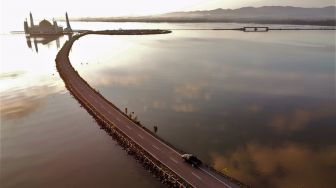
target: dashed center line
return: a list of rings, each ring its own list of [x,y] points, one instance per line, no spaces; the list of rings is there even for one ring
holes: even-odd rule
[[[197,175],[196,174],[192,172],[192,176],[193,175],[197,178],[201,180],[203,179]]]
[[[155,149],[160,150],[157,146],[153,145],[152,145]]]
[[[138,134],[138,135],[141,139],[145,139],[144,138],[142,135]]]
[[[224,182],[219,179],[210,173],[205,170],[201,168],[201,170],[214,178],[225,185],[229,188],[233,188],[231,186]]]
[[[178,161],[171,157],[170,158],[171,160],[177,164],[178,162]]]

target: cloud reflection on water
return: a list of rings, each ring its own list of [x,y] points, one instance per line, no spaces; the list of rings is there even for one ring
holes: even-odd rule
[[[3,120],[13,119],[13,120],[22,118],[37,110],[39,108],[45,103],[44,98],[47,96],[65,90],[62,88],[58,88],[55,86],[41,85],[43,86],[33,86],[22,89],[6,90],[8,91],[1,92],[0,98],[1,102],[0,111],[1,118],[5,119]]]
[[[199,110],[200,109],[192,104],[174,104],[173,106],[172,104],[172,109],[176,112],[183,112],[187,113],[191,112],[195,112]]]
[[[273,115],[273,117],[269,125],[273,128],[278,132],[286,132],[286,133],[295,131],[299,131],[304,129],[310,124],[321,121],[321,120],[329,118],[332,118],[336,116],[336,110],[334,106],[329,104],[330,105],[327,104],[320,106],[319,105],[318,109],[309,109],[311,110],[299,108],[294,109],[288,113],[278,114]],[[318,126],[322,126],[321,124]]]
[[[1,102],[0,109],[0,114],[1,120],[13,120],[20,119],[27,116],[38,109],[45,104],[44,98],[55,93],[61,93],[65,91],[64,83],[59,77],[56,71],[54,59],[58,50],[60,43],[64,41],[65,37],[39,38],[29,38],[29,41],[34,40],[36,48],[40,44],[38,54],[30,50],[32,46],[28,44],[28,49],[25,43],[25,35],[20,38],[16,35],[0,36],[1,42],[6,43],[6,48],[2,49],[4,53],[1,58],[0,81],[0,98]],[[56,44],[49,43],[55,40],[57,40]],[[17,52],[21,52],[18,56]]]
[[[121,52],[116,45],[114,37],[96,37],[84,38],[78,42],[73,59],[84,53],[88,56],[76,61],[89,62],[90,70],[78,67],[82,76],[97,88],[102,89],[105,96],[122,108],[126,106],[139,113],[140,120],[150,126],[157,123],[160,127],[159,134],[174,144],[198,155],[203,159],[214,162],[216,168],[222,170],[226,168],[230,174],[255,187],[298,187],[302,185],[316,187],[322,179],[322,186],[330,187],[332,182],[331,167],[335,167],[334,158],[335,140],[332,133],[336,129],[331,125],[336,116],[334,96],[334,53],[329,53],[334,44],[329,40],[332,33],[320,33],[304,32],[305,38],[300,39],[301,34],[296,32],[272,32],[265,34],[249,34],[229,32],[214,33],[209,31],[189,33],[175,31],[170,35],[144,38],[138,37],[127,39],[127,50]],[[105,62],[98,65],[96,56],[98,52],[86,53],[89,48],[82,48],[81,44],[98,44],[102,45],[97,50],[104,49]],[[318,44],[318,48],[305,45],[292,45],[293,39],[314,44]]]
[[[139,85],[145,81],[148,80],[148,76],[139,74],[129,75],[131,74],[120,73],[116,72],[112,73],[108,73],[100,72],[102,73],[98,75],[96,74],[89,75],[91,79],[89,80],[90,84],[104,86],[116,86],[123,87]]]
[[[13,100],[8,101],[1,99],[2,103],[0,110],[1,118],[8,119],[19,119],[30,114],[31,113],[35,111],[42,105],[43,105],[43,101],[40,100],[35,98],[30,97],[18,96],[17,97],[17,98]]]
[[[321,187],[330,188],[334,186],[334,180],[331,174],[334,174],[336,166],[336,145],[328,146],[318,149],[310,148],[303,145],[293,143],[289,143],[273,147],[256,143],[248,143],[246,146],[239,148],[225,155],[222,155],[215,152],[211,154],[213,162],[215,168],[223,172],[233,176],[255,187],[294,188],[300,187],[311,188]]]

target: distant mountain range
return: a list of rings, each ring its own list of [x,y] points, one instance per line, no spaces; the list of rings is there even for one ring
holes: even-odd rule
[[[175,12],[157,15],[136,17],[119,17],[97,18],[81,18],[76,20],[85,21],[110,21],[116,22],[120,21],[145,22],[230,22],[272,24],[288,24],[327,25],[336,26],[336,6],[330,6],[322,8],[305,8],[285,6],[266,6],[262,7],[245,7],[237,9],[220,9],[200,11],[180,12]]]
[[[316,20],[327,19],[335,19],[336,13],[336,7],[332,6],[321,8],[304,8],[285,6],[287,7],[281,6],[265,6],[257,8],[253,7],[247,7],[236,9],[221,9],[221,8],[213,10],[203,11],[180,12],[176,12],[159,15],[159,17],[172,18],[182,18],[180,17],[211,19],[211,20],[222,19],[270,19],[274,20],[295,19]]]

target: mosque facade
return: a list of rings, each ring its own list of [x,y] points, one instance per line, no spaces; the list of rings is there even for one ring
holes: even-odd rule
[[[54,19],[52,24],[47,20],[43,20],[37,25],[34,24],[32,13],[30,13],[30,27],[27,20],[25,21],[24,22],[24,30],[26,34],[31,35],[61,35],[65,34],[72,33],[72,31],[68,17],[68,15],[66,12],[66,21],[67,27],[65,28],[58,26],[57,22]]]

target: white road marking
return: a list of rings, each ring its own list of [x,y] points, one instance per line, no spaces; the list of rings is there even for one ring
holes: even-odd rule
[[[156,155],[151,153],[150,153],[154,158],[158,159]]]
[[[160,150],[157,146],[153,145],[152,145],[155,149]]]
[[[192,176],[193,175],[200,180],[202,180],[202,178],[197,175],[196,174],[192,172]]]
[[[121,120],[118,118],[117,119],[120,123]]]
[[[219,179],[210,173],[205,170],[201,168],[200,167],[201,170],[209,175],[219,181],[225,185],[229,188],[233,188],[231,186],[224,182]]]
[[[150,134],[146,131],[143,131],[147,134],[162,144],[163,144],[167,147],[171,149],[173,150],[171,151],[173,151],[179,155],[181,155],[176,151],[174,150],[169,146],[162,142],[158,139],[154,137],[154,136]],[[161,162],[165,165],[171,170],[183,179],[192,186],[195,187],[197,187],[183,178],[183,176],[179,175],[180,174],[176,172],[168,166],[163,162]],[[92,108],[88,106],[89,109],[96,109],[99,113],[99,110],[93,105],[92,104]],[[82,96],[84,95],[79,94],[84,101],[87,101],[86,97]],[[151,155],[158,160],[157,156],[153,154],[148,151],[150,155]],[[107,119],[108,122],[109,120],[109,118],[106,118],[103,113],[101,115]],[[140,147],[144,149],[145,149],[144,146],[141,146],[141,143],[139,143]],[[133,122],[127,118],[124,118],[130,122]],[[123,130],[119,130],[122,132],[123,132]],[[80,81],[82,81],[81,79]],[[90,87],[89,89],[91,89]],[[129,126],[128,128],[130,128]]]
[[[144,138],[142,135],[138,134],[138,135],[141,139],[145,139]]]
[[[170,158],[171,160],[177,164],[178,164],[178,161],[171,157]]]
[[[158,139],[154,136],[149,133],[150,132],[144,131],[142,132],[144,132],[148,135],[153,138],[157,141],[160,142],[160,143],[168,148],[172,149],[170,150],[172,151],[179,155],[180,157],[181,154],[171,147]],[[130,123],[134,124],[134,122],[132,122],[129,118],[125,117],[122,118],[127,119],[125,120],[130,122]],[[115,109],[114,109],[115,111],[117,110]]]
[[[126,126],[127,128],[131,130],[132,128],[128,126]]]

